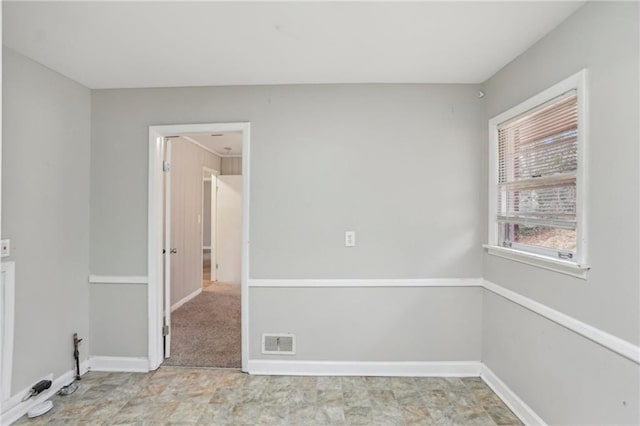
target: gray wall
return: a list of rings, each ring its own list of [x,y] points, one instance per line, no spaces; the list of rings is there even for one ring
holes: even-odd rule
[[[11,259],[16,262],[15,344],[14,348],[12,394],[32,384],[51,372],[56,376],[72,369],[73,364],[72,334],[76,332],[85,339],[81,346],[81,358],[86,359],[89,352],[88,299],[89,201],[90,93],[88,89],[8,49],[3,49],[3,91],[2,238],[11,238]]]
[[[92,234],[91,269],[94,274],[123,275],[146,274],[147,178],[148,126],[155,124],[242,121],[251,121],[251,278],[362,278],[479,277],[481,270],[482,225],[477,220],[484,202],[477,189],[484,147],[479,138],[484,129],[481,100],[476,97],[476,87],[468,85],[332,85],[326,86],[292,86],[101,90],[92,91]],[[356,230],[359,247],[352,249],[343,248],[344,230]],[[394,158],[403,158],[403,164],[389,173]]]
[[[478,87],[469,85],[330,85],[322,86],[280,86],[114,90],[92,91],[92,128],[91,269],[94,274],[115,275],[146,274],[148,125],[240,121],[251,121],[251,278],[436,278],[481,276],[483,225],[477,219],[484,209],[484,200],[478,190],[482,166],[484,122],[483,102],[476,97]],[[294,307],[318,293],[317,289],[286,290],[262,289],[251,291],[250,314],[261,326],[251,329],[252,346],[259,342],[255,333],[283,328],[272,316],[270,304],[275,294],[288,296],[279,303]],[[299,350],[309,359],[330,356],[313,343],[315,331],[325,322],[316,311],[289,317],[300,325]],[[340,312],[346,306],[360,305],[381,290],[367,288],[342,292],[341,297],[326,297],[325,313]],[[441,333],[465,337],[475,329],[460,329],[461,324],[479,324],[477,310],[460,310],[460,322],[449,322],[431,317],[429,324],[438,324]],[[434,346],[416,344],[401,358],[418,360],[458,358],[461,354]],[[413,310],[406,289],[389,289],[385,293],[400,309]],[[440,289],[424,289],[421,295],[427,309],[436,307]],[[419,340],[424,326],[418,318],[406,320],[408,334]],[[354,248],[343,247],[345,230],[356,230],[358,246]],[[381,315],[374,309],[363,309],[360,321],[375,323]],[[478,341],[470,340],[464,357],[480,354]],[[350,346],[374,345],[378,336],[370,333],[368,343],[353,337]],[[470,292],[467,298],[480,300],[475,289],[452,289],[449,294]],[[335,349],[334,360],[346,355],[347,348]],[[324,333],[339,332],[341,327],[336,321]],[[147,327],[132,316],[130,328]],[[402,167],[394,167],[394,159],[403,158]],[[120,286],[112,286],[111,292],[119,292]],[[326,290],[327,294],[338,294],[339,290]]]
[[[638,260],[640,256],[639,227],[639,167],[639,55],[638,2],[622,3],[588,3],[552,32],[485,83],[487,119],[498,114],[583,68],[588,68],[589,124],[587,209],[588,213],[587,232],[591,270],[586,281],[488,255],[484,256],[484,278],[515,291],[635,344],[640,340],[640,297]],[[582,342],[576,337],[558,339],[568,333],[526,311],[489,294],[485,298],[485,321],[482,359],[549,423],[638,423],[638,389],[638,368],[593,344]],[[560,400],[551,396],[562,389]]]
[[[336,361],[479,361],[481,356],[482,312],[482,289],[478,288],[405,288],[252,288],[250,294],[251,311],[250,330],[250,359],[284,359]],[[297,352],[295,356],[261,355],[261,334],[274,333],[295,333]]]
[[[485,292],[483,314],[482,361],[544,420],[551,425],[604,425],[639,424],[639,385],[640,381],[638,365],[579,335],[490,292]]]
[[[147,342],[148,338],[147,319],[147,286],[143,284],[90,284],[89,302],[90,306],[90,312],[91,356],[148,357]]]

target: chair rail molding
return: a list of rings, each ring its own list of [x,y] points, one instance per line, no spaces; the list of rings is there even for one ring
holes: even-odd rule
[[[95,275],[91,274],[88,279],[90,284],[148,284],[148,276],[134,275],[129,276],[119,275]]]
[[[483,280],[483,287],[487,290],[492,292],[535,313],[588,339],[612,351],[617,354],[634,362],[640,365],[640,347],[634,344],[595,327],[534,300],[487,280]]]

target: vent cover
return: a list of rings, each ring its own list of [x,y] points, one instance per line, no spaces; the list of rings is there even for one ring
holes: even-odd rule
[[[293,334],[273,333],[266,333],[262,335],[262,353],[265,354],[291,355],[295,354],[295,337]]]

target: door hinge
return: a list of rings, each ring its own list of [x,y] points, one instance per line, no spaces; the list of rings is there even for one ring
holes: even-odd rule
[[[169,335],[170,330],[170,326],[168,325],[164,325],[162,328],[163,337]]]
[[[169,161],[163,161],[162,168],[163,172],[170,172],[171,166]]]

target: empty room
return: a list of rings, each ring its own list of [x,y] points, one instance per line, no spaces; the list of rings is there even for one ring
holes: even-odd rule
[[[491,425],[640,425],[640,4],[636,1],[472,1],[378,2],[2,1],[1,173],[0,424]]]

